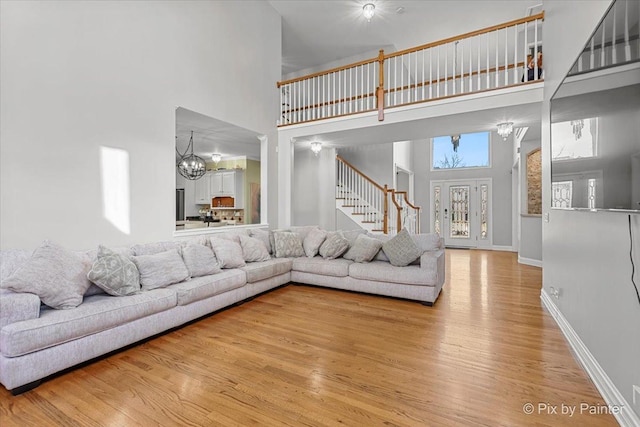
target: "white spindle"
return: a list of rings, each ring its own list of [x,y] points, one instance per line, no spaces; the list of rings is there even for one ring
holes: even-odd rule
[[[505,58],[504,65],[505,66],[504,73],[505,78],[504,81],[504,85],[507,86],[508,84],[508,74],[509,76],[508,67],[508,27],[504,28],[505,34],[505,55],[504,60]]]
[[[393,104],[394,106],[397,105],[397,58],[399,57],[395,56],[394,59],[394,100]]]
[[[461,85],[460,92],[462,95],[465,91],[464,90],[464,43],[461,43],[460,47],[461,55],[460,54],[461,59],[460,68],[460,79]]]
[[[444,67],[445,65],[444,72],[444,96],[448,96],[448,83],[447,79],[448,75],[448,49],[446,45],[445,47],[445,62]]]
[[[429,99],[433,99],[433,90],[432,92],[433,78],[432,67],[433,63],[432,56],[433,48],[430,48],[429,51],[430,56],[429,61]]]
[[[590,47],[590,69],[594,69],[595,67],[595,37],[596,36],[592,37]]]
[[[487,87],[485,88],[489,89],[490,87],[490,52],[489,39],[489,35],[487,32],[486,37],[486,83]]]
[[[407,85],[408,91],[407,89],[408,97],[408,102],[410,102],[410,53],[406,56],[408,57],[408,61],[407,74],[408,76],[407,81]],[[403,79],[401,81],[402,94],[401,92],[401,104],[404,104],[404,100],[403,96],[404,92],[404,88]],[[404,68],[405,70],[404,64],[404,60],[405,54],[404,56],[403,54],[401,63],[402,77],[404,74]]]
[[[477,89],[481,91],[481,72],[480,74],[481,68],[481,44],[482,36],[478,36],[476,40],[477,40],[478,53],[477,58]]]
[[[426,49],[422,49],[422,80],[421,78],[422,83],[421,96],[421,100],[425,100],[425,53]]]
[[[515,29],[514,33],[515,37],[514,44],[514,59],[513,78],[513,83],[516,84],[518,83],[518,65],[517,67],[518,61],[518,26],[516,25],[514,29]]]
[[[472,47],[471,49],[472,43],[470,38],[469,40],[469,92],[473,92],[473,62]]]
[[[414,90],[414,101],[418,100],[418,51],[414,52],[415,58],[414,62],[415,64],[414,83],[415,83]]]
[[[440,96],[440,45],[438,45],[437,48],[437,73],[436,92],[436,97],[439,98]]]
[[[600,67],[604,67],[606,65],[605,46],[605,40],[606,24],[606,20],[603,20],[602,25],[601,37],[600,60]]]
[[[538,66],[538,21],[537,18],[534,22],[534,54],[533,58],[534,64],[534,74],[533,79],[536,80],[538,79],[538,71],[539,73]]]
[[[495,33],[496,48],[495,53],[495,88],[499,87],[499,35],[497,30]]]
[[[528,82],[528,63],[527,59],[528,49],[528,22],[525,22],[524,25],[524,57],[523,55],[524,61],[524,82]]]
[[[624,22],[624,26],[625,26],[624,30],[625,48],[625,61],[630,61],[631,59],[631,47],[629,41],[629,26],[628,5],[629,1],[625,1]],[[640,47],[640,42],[639,45]]]
[[[616,42],[617,35],[616,37],[616,11],[617,7],[616,6],[618,2],[614,2],[613,5],[613,15],[612,36],[612,64],[616,65],[617,61]]]

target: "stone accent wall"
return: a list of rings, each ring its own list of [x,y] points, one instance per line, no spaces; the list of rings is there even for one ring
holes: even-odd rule
[[[527,195],[528,205],[527,214],[542,214],[542,173],[541,150],[538,148],[527,154],[526,162],[527,180]]]

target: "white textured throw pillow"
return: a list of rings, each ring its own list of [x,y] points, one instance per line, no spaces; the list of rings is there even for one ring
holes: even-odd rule
[[[422,255],[423,251],[414,241],[406,229],[402,229],[398,234],[388,241],[383,244],[382,248],[392,265],[402,267],[410,264]]]
[[[182,254],[183,260],[189,272],[191,277],[198,277],[220,273],[221,270],[218,264],[218,261],[211,248],[200,244],[189,244],[182,248]]]
[[[383,244],[380,240],[361,234],[359,234],[354,243],[343,256],[343,258],[360,263],[371,261],[381,249]]]
[[[314,228],[308,232],[306,236],[303,241],[303,248],[305,253],[307,257],[314,257],[318,254],[320,247],[325,240],[327,236],[327,231],[318,228]]]
[[[349,249],[349,243],[340,230],[336,232],[329,232],[325,240],[319,249],[319,253],[323,258],[328,259],[334,259],[339,257]]]
[[[276,258],[301,257],[305,255],[305,254],[300,237],[296,232],[288,231],[274,231],[273,236],[274,234],[275,247],[274,252]]]
[[[270,254],[273,252],[270,240],[270,234],[269,230],[258,229],[255,229],[251,230],[251,237],[257,238],[261,240],[264,244]]]
[[[211,237],[210,240],[211,246],[219,262],[220,268],[238,268],[246,265],[244,259],[241,244],[235,241],[216,237]]]
[[[172,250],[151,255],[144,255],[131,257],[133,261],[139,270],[141,287],[143,291],[146,291],[167,286],[176,283],[183,281],[189,278],[189,273],[178,250],[173,248]]]
[[[272,258],[271,257],[263,241],[257,238],[240,235],[240,242],[242,249],[243,257],[245,262],[255,262],[266,261]]]
[[[88,270],[82,257],[48,240],[35,250],[30,258],[13,272],[13,274],[2,283],[2,288],[9,289],[15,292],[36,294],[44,304],[55,309],[68,309],[76,307],[82,303],[84,294],[90,285],[86,277]]]
[[[100,245],[98,249],[97,258],[87,276],[88,279],[107,293],[114,296],[122,296],[132,294],[141,290],[138,268],[134,263],[126,256]]]

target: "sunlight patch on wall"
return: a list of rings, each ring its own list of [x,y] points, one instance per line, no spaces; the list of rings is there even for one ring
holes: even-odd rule
[[[121,149],[106,147],[100,147],[100,159],[101,179],[103,210],[103,216],[119,230],[125,234],[130,234],[130,194],[129,171],[129,155],[127,151]]]

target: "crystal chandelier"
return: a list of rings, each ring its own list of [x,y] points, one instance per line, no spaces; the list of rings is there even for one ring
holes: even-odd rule
[[[580,119],[578,120],[572,120],[570,124],[571,124],[573,133],[576,141],[580,139],[582,136],[582,131],[584,127],[584,120]]]
[[[316,157],[322,148],[322,143],[317,141],[311,143],[311,150],[314,154]]]
[[[497,132],[505,141],[512,132],[513,130],[513,122],[505,122],[497,125]]]
[[[215,153],[213,155],[212,153],[211,159],[217,167],[217,164],[221,161],[222,157],[221,154]]]
[[[371,3],[368,3],[363,6],[363,15],[367,20],[369,23],[373,17],[375,13],[375,5]]]
[[[196,180],[204,176],[206,169],[206,165],[205,160],[193,153],[193,131],[191,131],[191,136],[187,147],[184,153],[181,154],[176,147],[176,151],[180,157],[176,166],[179,173],[188,180]]]
[[[451,142],[453,146],[453,151],[456,152],[457,152],[459,146],[460,140],[460,134],[456,134],[458,135],[452,135],[451,138]]]

